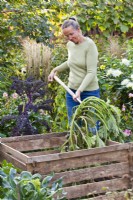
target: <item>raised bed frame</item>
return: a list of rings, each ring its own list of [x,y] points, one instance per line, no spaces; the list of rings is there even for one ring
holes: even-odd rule
[[[66,138],[67,132],[62,133],[56,133],[26,136],[12,137],[0,139],[0,163],[5,159],[9,162],[13,163],[17,167],[31,172],[32,173],[39,173],[44,176],[45,176],[53,172],[55,173],[54,180],[60,177],[63,177],[63,185],[64,189],[67,193],[67,199],[76,199],[74,200],[83,199],[103,200],[114,199],[121,200],[125,199],[124,196],[126,190],[133,188],[132,182],[133,176],[133,143],[117,144],[113,144],[109,146],[101,148],[96,148],[85,150],[79,150],[60,153],[60,147],[64,142]],[[108,192],[111,192],[110,196]]]

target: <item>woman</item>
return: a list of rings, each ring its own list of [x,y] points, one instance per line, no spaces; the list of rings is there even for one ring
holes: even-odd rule
[[[68,41],[67,45],[68,53],[68,60],[60,65],[56,67],[53,69],[48,77],[48,81],[53,81],[54,76],[57,72],[61,72],[64,70],[69,69],[68,87],[73,91],[75,95],[73,95],[73,98],[68,92],[66,95],[66,101],[69,124],[71,122],[71,118],[73,113],[73,108],[78,105],[79,105],[79,103],[76,99],[78,98],[82,100],[90,96],[93,96],[100,97],[99,85],[98,84],[97,73],[98,53],[97,48],[93,40],[88,37],[84,37],[80,28],[79,24],[76,20],[75,18],[68,18],[70,19],[64,21],[62,28],[63,35],[67,37]]]

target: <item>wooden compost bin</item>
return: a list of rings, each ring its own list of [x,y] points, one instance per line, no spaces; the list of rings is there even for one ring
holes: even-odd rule
[[[130,188],[132,189],[133,167],[133,143],[117,144],[101,148],[96,148],[85,150],[80,150],[72,151],[61,153],[59,148],[64,142],[66,138],[67,132],[61,133],[56,133],[36,135],[13,137],[5,138],[1,139],[0,148],[0,161],[5,159],[23,170],[27,170],[33,173],[39,173],[44,176],[48,175],[52,172],[55,172],[54,180],[60,177],[63,177],[63,185],[64,189],[67,193],[67,199],[73,199],[77,200],[79,199],[108,200],[106,199],[112,200],[116,199],[121,200],[125,199],[124,196],[126,190]],[[106,192],[111,192],[112,197],[108,196]]]

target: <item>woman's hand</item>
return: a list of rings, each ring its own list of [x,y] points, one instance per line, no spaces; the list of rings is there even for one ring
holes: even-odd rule
[[[54,76],[56,75],[56,71],[52,70],[48,77],[48,81],[51,82],[54,80]]]
[[[79,101],[77,99],[81,100],[80,96],[81,92],[80,90],[77,90],[75,94],[74,96],[73,94],[73,100],[75,101]]]

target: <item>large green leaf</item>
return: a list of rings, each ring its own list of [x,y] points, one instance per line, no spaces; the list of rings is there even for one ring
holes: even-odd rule
[[[129,28],[127,25],[122,24],[120,27],[121,31],[124,33],[128,32]]]

